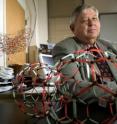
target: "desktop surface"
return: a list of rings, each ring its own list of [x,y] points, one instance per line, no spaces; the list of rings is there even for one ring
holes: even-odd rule
[[[15,101],[13,97],[12,90],[6,92],[0,93],[0,124],[45,124],[47,123],[44,118],[40,118],[32,117],[28,115],[23,113],[18,106]]]

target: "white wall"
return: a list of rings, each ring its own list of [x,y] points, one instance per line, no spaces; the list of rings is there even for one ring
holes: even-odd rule
[[[5,10],[6,0],[0,0],[0,34],[4,34],[5,32],[5,21],[6,23],[5,19],[6,13],[5,15]],[[6,62],[5,57],[6,59],[5,54],[0,48],[0,66],[6,66]],[[0,47],[2,47],[1,45]],[[0,42],[1,42],[1,41],[0,40]]]
[[[48,19],[47,4],[47,0],[26,0],[26,10],[25,12],[27,24],[26,27],[29,28],[27,27],[31,28],[33,36],[32,34],[32,38],[30,44],[31,46],[36,45],[38,48],[39,46],[39,44],[42,43],[47,43],[48,39]]]
[[[0,18],[1,16],[0,23],[0,33],[4,33],[3,32],[4,18],[2,17],[4,17],[4,13],[2,12],[4,12],[3,8],[4,10],[3,3],[4,0],[0,0]]]
[[[38,7],[37,12],[37,18],[36,33],[36,41],[38,46],[40,45],[38,44],[47,43],[48,39],[48,15],[47,4],[47,0],[38,0],[38,4],[37,9]]]
[[[30,28],[32,33],[31,38],[29,45],[31,45],[31,46],[36,44],[35,30],[36,22],[37,14],[36,16],[36,12],[35,1],[37,0],[25,0],[26,5],[25,12],[25,17],[26,23],[25,27],[28,28]]]

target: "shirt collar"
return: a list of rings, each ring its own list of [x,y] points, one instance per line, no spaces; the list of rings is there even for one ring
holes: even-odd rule
[[[98,48],[98,46],[96,42],[97,42],[97,41],[93,44],[86,44],[81,41],[81,40],[76,37],[73,37],[73,38],[78,44],[79,42],[79,46],[80,45],[82,49],[88,49],[92,47]]]

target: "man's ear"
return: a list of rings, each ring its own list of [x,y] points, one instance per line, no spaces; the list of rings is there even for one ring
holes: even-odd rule
[[[72,23],[70,26],[71,31],[74,32],[74,25]]]

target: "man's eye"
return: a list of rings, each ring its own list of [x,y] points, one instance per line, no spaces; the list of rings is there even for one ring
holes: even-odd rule
[[[86,19],[84,20],[80,21],[83,23],[88,23],[88,19]]]
[[[94,17],[93,20],[98,20],[98,18],[96,17]]]

